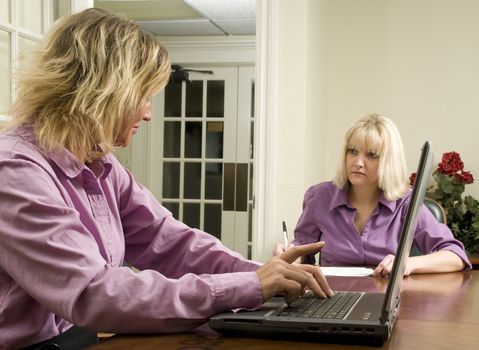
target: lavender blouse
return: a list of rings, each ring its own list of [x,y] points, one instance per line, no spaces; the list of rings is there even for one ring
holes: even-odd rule
[[[94,330],[118,333],[143,332],[172,332],[190,329],[206,321],[212,314],[237,307],[254,308],[262,304],[262,291],[256,272],[259,264],[247,260],[225,247],[214,237],[175,220],[167,210],[158,203],[150,192],[135,181],[130,173],[122,167],[113,155],[108,155],[87,167],[66,150],[53,153],[43,153],[38,147],[30,130],[23,128],[0,134],[0,349],[18,348],[42,341],[63,332],[74,324]],[[123,265],[125,260],[142,271],[136,272]]]
[[[326,242],[320,254],[320,264],[324,266],[377,266],[387,254],[395,254],[398,244],[401,230],[410,198],[411,190],[402,198],[395,201],[387,201],[382,195],[377,207],[373,212],[365,226],[363,232],[359,233],[354,224],[355,209],[349,205],[346,190],[341,190],[329,181],[310,187],[305,193],[303,205],[303,210],[295,230],[295,238],[292,243],[298,245],[315,242],[321,240]],[[423,204],[419,212],[414,244],[425,254],[442,250],[450,250],[459,256],[464,262],[467,270],[471,268],[471,264],[465,253],[463,244],[454,238],[448,226],[438,222]],[[306,262],[315,263],[315,256],[306,256]]]

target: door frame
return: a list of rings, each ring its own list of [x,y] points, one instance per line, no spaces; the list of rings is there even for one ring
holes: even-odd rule
[[[256,57],[256,44],[254,36],[242,36],[233,38],[203,38],[193,39],[177,38],[159,39],[168,50],[171,62],[187,68],[193,66],[197,68],[202,66],[233,67],[250,67],[255,65]],[[118,156],[125,158],[135,176],[136,180],[154,191],[153,186],[158,186],[158,182],[150,178],[154,167],[161,166],[155,157],[162,140],[152,138],[151,129],[161,129],[162,120],[153,117],[150,123],[146,123],[139,129],[136,137],[132,139],[130,148],[121,150]],[[256,242],[255,215],[253,209],[252,236],[252,251],[253,259],[257,259],[254,255]],[[163,99],[153,99],[153,110],[164,110]],[[255,159],[253,166],[256,170],[258,164]],[[255,139],[258,134],[255,126]],[[256,185],[253,191],[258,190]]]
[[[209,65],[234,64],[238,66],[244,64],[249,65],[254,64],[256,68],[255,97],[255,114],[256,118],[255,129],[254,180],[255,206],[252,231],[252,259],[259,261],[267,261],[271,255],[270,249],[277,240],[275,232],[276,214],[275,196],[277,191],[276,171],[277,161],[276,143],[277,125],[275,118],[277,114],[278,97],[279,35],[279,7],[278,0],[257,0],[256,11],[256,36],[208,38],[159,38],[169,51],[172,62],[184,65],[193,64],[198,65],[205,64]],[[150,148],[152,144],[149,122],[145,127],[140,129],[139,137],[133,138],[131,150],[132,170],[142,178],[147,187],[150,183],[149,178],[149,167],[152,155]]]
[[[242,36],[234,39],[224,38],[201,38],[195,39],[179,37],[175,38],[171,37],[165,40],[158,38],[168,50],[171,62],[187,67],[189,65],[199,66],[204,65],[229,66],[234,65],[238,66],[255,64],[256,56],[256,45],[254,36]],[[130,150],[122,150],[128,154],[124,157],[131,159],[131,169],[138,181],[148,187],[151,185],[150,172],[150,167],[154,159],[154,151],[156,143],[162,140],[152,140],[150,129],[162,122],[153,118],[151,122],[144,125],[140,128],[136,137],[132,139]],[[156,105],[152,108],[163,108],[163,105]]]

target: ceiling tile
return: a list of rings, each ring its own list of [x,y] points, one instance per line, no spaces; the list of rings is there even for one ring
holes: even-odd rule
[[[155,35],[162,36],[206,36],[210,35],[215,36],[220,35],[222,36],[227,35],[216,26],[206,19],[195,19],[193,20],[181,20],[147,21],[138,21],[141,27]]]
[[[117,14],[121,14],[139,23],[142,27],[158,36],[202,36],[249,35],[255,35],[256,9],[256,0],[129,0],[94,0],[94,6]]]
[[[134,1],[132,0],[124,1],[94,0],[94,7],[103,9],[113,13],[126,15],[129,18],[137,20],[157,20],[186,19],[200,18],[204,17],[188,5],[182,0],[178,0]]]
[[[214,23],[224,31],[230,35],[255,35],[256,25],[256,20],[215,20]]]
[[[206,17],[215,20],[240,19],[247,19],[254,20],[256,16],[256,0],[183,0],[197,11]]]

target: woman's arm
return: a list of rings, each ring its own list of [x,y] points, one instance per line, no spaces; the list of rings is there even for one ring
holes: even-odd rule
[[[436,252],[424,255],[411,257],[408,260],[406,268],[407,275],[419,273],[432,273],[451,272],[463,270],[466,266],[463,260],[456,254],[451,251],[446,250],[442,250]]]
[[[321,233],[317,225],[317,217],[316,213],[318,185],[316,185],[311,187],[306,191],[304,196],[302,212],[294,231],[294,239],[290,244],[296,246],[321,241]],[[314,254],[302,256],[298,263],[315,264],[316,260]]]
[[[422,205],[418,214],[418,219],[414,242],[424,255],[416,257],[418,259],[412,259],[413,263],[412,267],[413,273],[426,272],[442,272],[464,270],[470,269],[472,266],[467,256],[462,243],[454,237],[450,229],[447,225],[440,223],[424,205]]]
[[[404,272],[404,276],[408,276],[412,274],[425,273],[439,273],[452,272],[464,270],[466,265],[462,259],[456,254],[447,250],[441,250],[441,251],[419,256],[409,257]],[[387,276],[391,273],[393,264],[395,259],[395,255],[389,254],[380,262],[373,272],[373,276]]]
[[[154,197],[151,192],[142,186],[137,184],[129,172],[115,164],[114,168],[118,191],[119,213],[125,241],[125,257],[127,262],[141,270],[146,269],[153,269],[170,278],[178,278],[187,273],[206,274],[246,271],[255,271],[260,264],[249,261],[239,254],[227,248],[215,237],[205,232],[190,227],[172,217],[171,213],[162,206]]]

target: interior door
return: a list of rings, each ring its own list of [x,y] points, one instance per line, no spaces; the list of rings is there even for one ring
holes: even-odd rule
[[[193,227],[201,229],[218,237],[225,245],[247,257],[251,258],[252,216],[254,208],[254,197],[252,184],[254,109],[254,67],[201,67],[200,70],[211,70],[212,74],[190,73],[188,82],[171,80],[163,92],[155,97],[153,103],[153,112],[157,121],[150,127],[151,139],[154,145],[152,157],[156,160],[150,163],[149,187],[166,208],[178,219]]]

